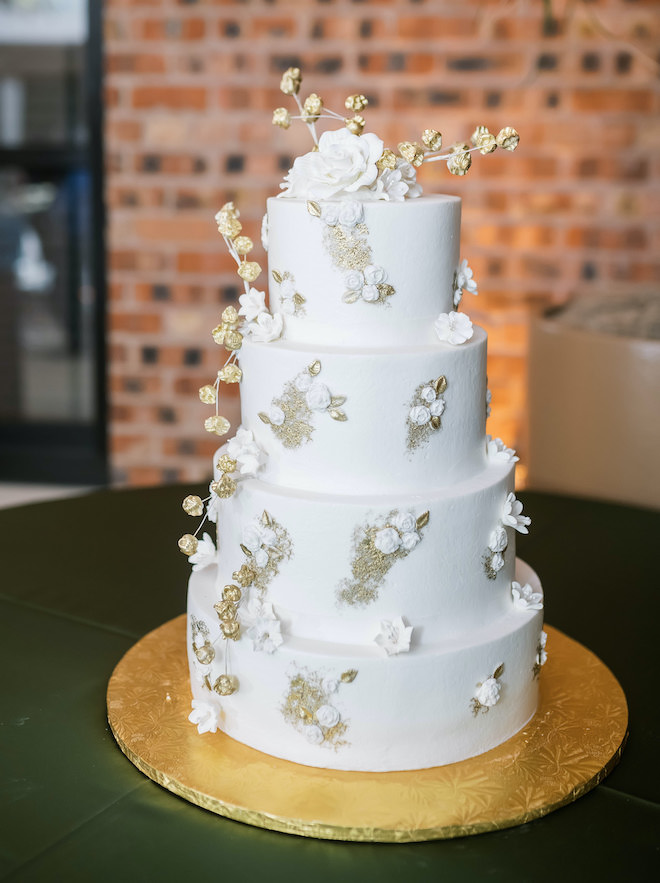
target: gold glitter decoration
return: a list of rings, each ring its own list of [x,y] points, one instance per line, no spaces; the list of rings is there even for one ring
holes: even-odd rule
[[[305,100],[303,104],[302,118],[304,122],[309,123],[315,122],[319,117],[323,110],[323,101],[321,97],[315,93],[311,93]]]
[[[345,108],[355,112],[359,112],[365,109],[368,105],[368,100],[363,94],[354,94],[347,97],[345,101]]]
[[[540,695],[537,713],[516,736],[484,754],[442,767],[392,773],[351,773],[311,767],[268,756],[265,767],[264,754],[218,732],[201,736],[187,718],[190,698],[190,676],[185,651],[186,615],[181,615],[140,639],[117,664],[107,690],[107,705],[110,728],[122,752],[144,775],[185,800],[222,817],[271,830],[334,841],[406,843],[468,836],[528,823],[574,801],[597,786],[620,760],[627,737],[628,713],[624,693],[611,671],[591,651],[552,628],[547,628],[553,652],[540,677]],[[175,701],[162,701],[166,693]]]
[[[215,218],[218,226],[218,230],[222,235],[232,239],[239,235],[242,229],[242,225],[238,219],[239,213],[232,202],[227,202],[216,215]]]
[[[226,696],[231,695],[238,690],[238,679],[234,676],[223,674],[218,677],[213,685],[213,690],[221,696]]]
[[[229,499],[235,492],[237,488],[236,481],[229,476],[225,474],[217,481],[211,482],[210,488],[220,499]]]
[[[415,167],[419,167],[423,162],[425,150],[423,146],[415,142],[402,142],[398,144],[398,149],[401,156]]]
[[[502,148],[509,151],[514,151],[517,147],[519,143],[520,137],[517,131],[511,127],[502,128],[496,137],[497,144]]]
[[[396,168],[397,157],[392,150],[386,148],[376,164],[381,171],[388,170],[392,170]]]
[[[197,550],[198,546],[198,541],[192,534],[184,534],[178,541],[178,547],[182,553],[188,556],[194,555]]]
[[[235,471],[237,467],[237,461],[233,458],[226,454],[225,454],[220,457],[218,461],[217,466],[222,472],[227,473],[231,473]]]
[[[474,146],[479,148],[481,154],[484,155],[491,153],[497,148],[497,142],[495,136],[491,134],[486,126],[477,126],[471,137],[471,142]]]
[[[238,586],[231,584],[224,586],[222,594],[223,600],[236,604],[241,600],[242,594],[241,590]]]
[[[407,449],[411,452],[425,445],[429,442],[434,431],[441,427],[441,415],[431,416],[429,409],[433,402],[443,401],[442,396],[447,387],[446,376],[442,375],[434,380],[426,381],[417,387],[411,400],[408,404],[408,416],[406,420],[407,434]],[[415,423],[411,418],[411,413],[414,408],[425,408],[428,412],[428,422],[421,424]],[[422,395],[422,391],[429,388],[433,391],[435,398],[430,401]]]
[[[287,95],[296,95],[299,91],[302,80],[301,72],[299,68],[295,67],[291,67],[283,74],[280,85],[280,90]]]
[[[307,402],[306,393],[297,388],[295,380],[286,383],[281,396],[272,399],[271,406],[280,409],[284,418],[281,423],[275,423],[266,412],[259,412],[258,415],[262,422],[270,426],[272,431],[286,448],[296,448],[310,441],[315,428],[312,424],[313,413],[327,413],[334,421],[343,422],[347,420],[346,413],[339,407],[346,402],[346,396],[330,395],[330,400],[324,412],[317,409],[313,412]],[[321,364],[319,360],[315,360],[306,370],[312,377],[316,377],[321,371]]]
[[[252,261],[243,261],[238,268],[237,272],[240,278],[249,283],[255,281],[261,273],[261,267],[258,262]]]
[[[240,382],[242,378],[242,370],[235,364],[230,364],[223,367],[218,373],[220,380],[227,383],[233,383]]]
[[[199,389],[199,397],[202,402],[206,404],[215,404],[217,399],[215,387],[211,385],[205,385]]]
[[[361,135],[364,129],[366,122],[362,116],[357,114],[352,118],[345,120],[345,124],[348,131],[355,135]]]
[[[486,714],[491,706],[483,705],[476,697],[472,697],[470,703],[472,710],[473,716],[477,716],[481,712]],[[496,680],[500,678],[504,671],[504,664],[500,664],[489,678],[491,678]],[[477,684],[477,688],[481,687],[482,683],[481,682]]]
[[[237,236],[233,243],[236,250],[239,255],[245,255],[249,253],[253,248],[253,243],[249,236]]]
[[[291,124],[291,118],[288,110],[283,107],[278,107],[273,111],[272,121],[273,125],[277,126],[283,129],[288,129]]]
[[[284,719],[293,726],[301,735],[305,735],[305,728],[312,725],[317,726],[323,737],[318,744],[336,749],[349,744],[344,737],[348,729],[349,721],[345,721],[341,718],[331,727],[322,726],[316,718],[316,713],[321,707],[330,705],[339,713],[334,704],[337,691],[332,691],[329,687],[331,680],[340,685],[345,682],[341,679],[324,676],[321,672],[311,672],[304,668],[289,677],[289,689],[281,708]]]
[[[182,502],[182,508],[188,515],[196,517],[201,516],[204,510],[204,506],[200,497],[196,495],[187,495]]]
[[[241,549],[247,559],[246,563],[251,577],[251,585],[259,592],[260,596],[264,596],[271,581],[279,574],[281,564],[292,557],[293,547],[291,539],[287,530],[265,511],[259,519],[262,525],[271,529],[275,535],[275,541],[267,546],[263,544],[261,548],[268,554],[268,562],[262,567],[257,565],[251,551],[241,544]],[[238,574],[243,572],[243,567],[232,576],[239,582]]]
[[[214,415],[207,418],[204,422],[204,427],[206,431],[213,433],[219,436],[225,435],[231,427],[229,420],[223,416],[219,415]]]
[[[439,131],[431,128],[423,130],[422,137],[422,143],[431,151],[437,151],[441,149],[442,143],[442,136]]]
[[[375,544],[376,534],[387,528],[391,528],[401,535],[391,522],[401,513],[397,510],[391,510],[385,518],[381,518],[374,524],[358,525],[353,532],[353,552],[351,564],[352,579],[345,578],[340,582],[337,592],[339,602],[355,606],[364,606],[376,600],[378,596],[378,592],[395,562],[406,558],[412,550],[407,550],[401,545],[392,553],[385,553],[379,550]],[[416,519],[416,529],[419,534],[419,542],[424,538],[421,532],[428,522],[429,516],[428,510]]]
[[[471,154],[468,151],[468,145],[462,144],[453,145],[451,149],[452,153],[447,162],[447,166],[451,174],[459,176],[465,175],[471,166],[472,162]]]
[[[256,569],[245,562],[238,570],[232,573],[232,577],[240,585],[245,588],[249,587],[253,583],[256,573]]]

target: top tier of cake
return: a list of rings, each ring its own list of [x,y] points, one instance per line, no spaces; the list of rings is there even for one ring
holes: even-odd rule
[[[460,198],[440,195],[396,202],[343,199],[316,202],[298,198],[269,198],[267,214],[270,311],[283,313],[285,317],[285,337],[288,342],[356,347],[365,350],[392,346],[403,347],[437,342],[433,325],[439,314],[453,310],[454,278],[459,265]]]

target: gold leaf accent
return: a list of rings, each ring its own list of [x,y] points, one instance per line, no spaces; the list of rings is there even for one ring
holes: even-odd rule
[[[316,360],[308,366],[308,371],[312,376],[316,376],[320,373],[321,369],[321,362],[318,360]]]
[[[432,416],[430,420],[430,425],[432,429],[438,429],[441,425],[441,421],[440,417],[436,416]]]
[[[504,665],[502,662],[496,669],[493,674],[493,678],[498,679],[503,674],[504,670]]]
[[[247,556],[252,557],[252,553],[244,544],[240,544],[240,547],[243,553]]]
[[[283,281],[283,276],[278,270],[274,269],[270,272],[273,278],[276,283],[281,284]]]
[[[258,415],[262,422],[268,425],[271,423],[270,419],[267,414],[263,412],[259,412]]]
[[[330,407],[338,407],[345,403],[346,399],[346,396],[332,396],[330,403]]]
[[[379,283],[377,286],[381,298],[388,297],[394,294],[395,290],[392,286],[386,283]]]
[[[338,421],[343,422],[347,420],[347,416],[343,411],[336,409],[332,408],[328,412],[332,419]]]
[[[429,523],[430,514],[428,510],[417,518],[416,525],[418,530],[423,528]]]
[[[293,296],[293,300],[295,305],[299,306],[303,305],[306,301],[306,300],[301,294],[296,292]]]
[[[307,201],[306,206],[309,213],[311,215],[314,217],[319,218],[321,217],[321,209],[318,203],[311,201]]]
[[[272,525],[272,519],[268,512],[265,509],[262,514],[262,523],[267,527],[271,527]]]
[[[357,291],[348,290],[350,291],[346,291],[342,297],[342,302],[349,304],[355,303],[360,297],[360,293]]]
[[[349,669],[341,674],[340,679],[342,683],[352,683],[355,679],[357,677],[358,671],[354,669]]]
[[[439,395],[445,392],[447,388],[447,380],[445,375],[442,375],[434,381],[432,385],[435,392]]]

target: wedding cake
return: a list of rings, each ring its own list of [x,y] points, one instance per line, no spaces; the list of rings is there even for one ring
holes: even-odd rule
[[[186,513],[203,518],[195,534],[185,534],[178,543],[193,565],[189,586],[187,643],[193,700],[190,719],[202,735],[218,730],[262,752],[297,763],[333,769],[367,771],[418,769],[452,763],[484,752],[512,737],[536,713],[539,669],[545,660],[541,585],[532,570],[515,556],[516,532],[527,533],[529,521],[514,493],[515,452],[487,434],[486,334],[458,309],[463,293],[478,294],[471,270],[460,254],[460,200],[454,196],[422,195],[416,173],[421,163],[443,159],[455,175],[468,171],[472,153],[515,148],[519,136],[509,127],[495,136],[478,126],[470,144],[460,142],[442,154],[440,132],[426,129],[421,144],[404,142],[395,154],[373,133],[362,134],[365,96],[351,95],[345,105],[356,115],[317,137],[316,120],[330,116],[318,95],[299,100],[300,73],[293,68],[283,77],[282,90],[293,98],[314,139],[314,150],[296,159],[277,198],[269,198],[261,234],[268,253],[269,297],[253,285],[262,269],[246,256],[253,247],[231,202],[215,218],[246,287],[238,310],[228,306],[212,336],[230,354],[215,383],[201,388],[199,397],[216,408],[205,424],[208,431],[228,435],[230,422],[218,412],[223,383],[241,383],[241,425],[214,458],[214,477],[207,500],[192,495],[183,500]],[[293,117],[278,107],[273,120],[285,129]],[[217,547],[204,525],[217,524]]]

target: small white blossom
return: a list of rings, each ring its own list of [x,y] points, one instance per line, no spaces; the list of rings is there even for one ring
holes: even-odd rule
[[[386,278],[385,270],[381,267],[376,265],[368,265],[364,270],[364,279],[367,284],[376,285],[385,282]]]
[[[504,566],[504,556],[499,552],[495,552],[491,557],[490,561],[490,565],[492,569],[495,573],[499,572]]]
[[[330,677],[326,677],[322,682],[322,687],[325,693],[333,693],[337,691],[341,682],[338,679]]]
[[[419,542],[421,538],[419,534],[415,531],[409,531],[401,535],[401,544],[403,548],[407,551],[412,551],[416,546]]]
[[[427,424],[431,418],[431,413],[428,407],[422,406],[415,406],[410,410],[409,417],[410,421],[415,425],[422,426]]]
[[[331,401],[331,395],[327,386],[319,380],[314,380],[306,393],[305,399],[309,408],[316,411],[323,411],[327,409]]]
[[[392,526],[402,533],[412,531],[416,529],[416,517],[410,512],[405,512],[403,513],[397,513],[392,519]]]
[[[516,462],[519,460],[514,449],[507,447],[499,437],[494,439],[489,435],[487,435],[487,451],[489,459],[496,461],[507,462]]]
[[[362,299],[367,302],[371,302],[372,303],[378,300],[380,293],[377,286],[373,284],[366,284],[362,289]]]
[[[391,554],[397,550],[401,544],[401,539],[398,532],[393,528],[387,527],[380,530],[375,534],[374,541],[375,547],[384,554]]]
[[[440,417],[444,413],[445,407],[445,401],[441,396],[434,401],[430,403],[429,410],[432,417]]]
[[[514,608],[523,609],[528,609],[539,610],[543,608],[543,592],[535,592],[531,585],[528,583],[522,586],[516,581],[512,581],[511,588]]]
[[[251,321],[244,327],[244,331],[248,333],[255,342],[270,342],[276,340],[281,336],[283,329],[283,321],[282,316],[279,312],[272,316],[269,312],[265,311],[259,313],[255,321]]]
[[[296,292],[294,284],[292,278],[286,278],[281,281],[279,292],[281,297],[286,298],[292,298]]]
[[[347,290],[352,291],[361,291],[364,285],[364,274],[359,270],[351,270],[344,276],[344,284]]]
[[[340,203],[338,211],[338,221],[341,226],[346,229],[350,229],[362,222],[364,215],[364,207],[358,200],[351,200]]]
[[[522,534],[528,534],[528,527],[531,522],[530,518],[521,514],[523,507],[522,503],[517,500],[514,493],[509,493],[506,499],[503,510],[502,521],[505,525],[512,527]]]
[[[435,401],[437,397],[436,391],[430,386],[425,386],[421,391],[420,397],[427,403],[430,403]]]
[[[255,519],[244,527],[242,535],[242,542],[248,550],[254,553],[263,546],[273,546],[276,540],[275,532],[270,528],[262,524],[259,520]]]
[[[469,266],[465,258],[459,266],[456,275],[456,287],[454,293],[454,305],[458,305],[462,299],[462,295],[464,290],[474,295],[478,295],[477,285],[473,278],[473,272]]]
[[[269,558],[268,553],[265,549],[260,548],[255,551],[253,556],[256,567],[263,568],[267,566]]]
[[[312,744],[320,744],[324,739],[324,734],[320,727],[314,724],[304,726],[303,731],[303,735],[308,742]]]
[[[539,645],[540,649],[537,655],[537,664],[542,666],[546,663],[547,659],[547,653],[545,649],[547,641],[547,633],[542,630],[540,636],[539,641]]]
[[[460,345],[470,339],[473,335],[473,329],[472,322],[466,314],[453,311],[449,313],[441,313],[435,321],[434,326],[437,335],[439,339],[453,345]]]
[[[488,544],[490,549],[495,552],[502,552],[508,547],[508,536],[504,527],[499,526],[491,533]]]
[[[272,605],[253,598],[240,612],[241,623],[246,627],[246,635],[252,642],[254,651],[272,654],[284,642],[281,633],[281,625],[273,610]]]
[[[339,205],[335,203],[326,202],[321,205],[321,220],[328,226],[336,226],[339,220]]]
[[[255,475],[260,467],[262,460],[263,453],[255,441],[252,431],[239,428],[234,438],[229,441],[227,445],[227,452],[230,457],[237,461],[239,471],[241,475]]]
[[[249,323],[254,321],[262,312],[266,311],[265,298],[265,292],[260,291],[253,287],[251,287],[248,293],[244,294],[239,297],[240,308],[238,312]]]
[[[499,701],[500,696],[501,686],[497,679],[491,677],[482,683],[477,689],[475,693],[475,697],[481,706],[492,707]]]
[[[283,424],[285,419],[285,415],[281,408],[275,405],[271,405],[268,412],[268,417],[272,425],[279,426]]]
[[[269,238],[269,221],[267,211],[263,217],[261,227],[261,240],[264,251],[268,252]]]
[[[213,733],[217,731],[219,723],[219,715],[217,707],[207,702],[200,700],[192,699],[192,710],[188,718],[191,723],[197,725],[198,733],[203,734],[208,732]]]
[[[297,375],[294,381],[295,388],[300,392],[307,392],[311,386],[313,382],[313,378],[308,371],[304,371]]]
[[[335,726],[340,720],[340,713],[334,706],[328,705],[322,705],[316,710],[315,715],[316,719],[321,726],[329,728]]]
[[[193,565],[192,570],[197,571],[204,569],[208,566],[216,563],[216,548],[210,535],[205,532],[198,544],[196,552],[188,558],[189,562]]]
[[[212,523],[216,523],[217,519],[219,503],[219,499],[212,488],[213,481],[209,485],[209,499],[206,505],[206,518]]]
[[[383,620],[380,624],[380,630],[373,641],[388,655],[396,655],[400,653],[409,651],[413,628],[406,625],[401,616],[393,620]]]

